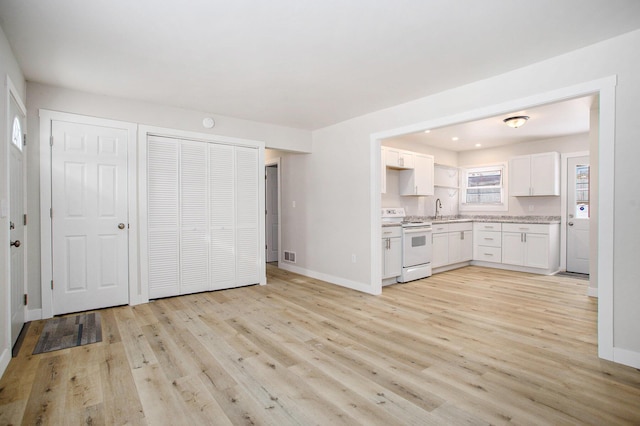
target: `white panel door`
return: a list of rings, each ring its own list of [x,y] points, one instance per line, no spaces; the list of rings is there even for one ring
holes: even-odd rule
[[[128,236],[127,167],[128,131],[121,129],[58,121],[52,121],[52,242],[53,264],[53,315],[128,304]]]
[[[23,296],[25,292],[25,262],[24,249],[25,237],[24,216],[25,211],[24,184],[24,161],[23,142],[25,123],[25,117],[12,95],[10,101],[9,120],[11,140],[9,141],[10,169],[9,179],[10,183],[10,267],[11,291],[10,295],[11,335],[12,347],[16,341],[25,321]]]
[[[278,166],[271,165],[265,168],[266,174],[266,262],[278,262],[278,238],[279,234],[278,229],[278,219],[279,215],[278,210]]]
[[[259,229],[259,203],[258,190],[260,184],[258,158],[258,150],[244,147],[236,147],[236,230],[236,247],[237,251],[236,260],[236,285],[255,284],[259,282],[260,252],[258,233]]]
[[[149,136],[147,150],[147,218],[148,275],[149,297],[153,298],[173,296],[179,294],[179,192],[178,182],[180,145],[173,139]]]
[[[589,156],[583,156],[581,157],[571,157],[567,159],[567,209],[567,251],[566,256],[567,260],[566,270],[570,272],[589,274],[589,238],[590,196],[589,185],[590,178]]]

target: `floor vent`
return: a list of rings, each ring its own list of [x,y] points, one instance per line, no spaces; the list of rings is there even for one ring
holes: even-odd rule
[[[284,260],[288,262],[295,263],[296,263],[296,252],[284,251]]]

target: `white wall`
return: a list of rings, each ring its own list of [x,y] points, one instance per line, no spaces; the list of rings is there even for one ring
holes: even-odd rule
[[[637,138],[640,133],[640,121],[634,118],[640,97],[640,56],[636,53],[640,42],[640,30],[507,73],[350,120],[313,132],[313,155],[292,159],[291,167],[294,184],[284,189],[292,197],[300,200],[304,213],[295,217],[292,222],[283,225],[303,230],[300,238],[289,240],[284,248],[304,253],[297,267],[318,275],[349,278],[349,286],[374,291],[379,284],[372,282],[372,234],[377,223],[371,211],[379,195],[372,189],[378,166],[372,161],[378,148],[370,139],[373,133],[414,126],[418,130],[417,124],[446,121],[452,117],[463,116],[469,111],[482,111],[486,108],[595,80],[617,75],[615,107],[615,169],[600,173],[615,173],[614,234],[615,241],[614,282],[614,339],[616,348],[626,351],[640,363],[640,334],[637,326],[640,322],[640,270],[637,266],[637,254],[640,250],[640,189],[635,178],[640,149]],[[351,263],[351,254],[357,254],[357,263]],[[612,149],[601,144],[600,150]]]
[[[28,270],[32,272],[28,278],[29,310],[41,309],[40,254],[40,173],[39,166],[40,158],[39,141],[35,140],[40,133],[38,110],[45,109],[174,129],[254,140],[265,141],[265,147],[304,152],[311,151],[311,132],[303,130],[237,119],[220,115],[118,98],[97,95],[29,82],[27,87],[28,131],[34,141],[29,145],[28,157],[28,212],[30,219]],[[213,129],[205,129],[202,125],[202,119],[207,116],[213,117],[217,123]]]
[[[0,187],[0,201],[4,204],[9,202],[9,191],[8,172],[9,126],[7,114],[8,96],[7,75],[11,80],[23,102],[25,98],[25,81],[22,73],[3,31],[0,28],[0,77],[2,81],[0,88],[0,161],[1,168]],[[10,309],[8,294],[10,288],[9,267],[9,217],[0,215],[0,376],[4,371],[11,357],[10,321],[9,315]]]

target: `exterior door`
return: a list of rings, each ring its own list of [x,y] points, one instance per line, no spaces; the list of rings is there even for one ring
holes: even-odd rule
[[[52,121],[52,246],[53,268],[53,315],[128,304],[128,223],[127,164],[128,130],[60,121]]]
[[[278,262],[278,203],[278,169],[277,165],[266,166],[266,253],[266,262]]]
[[[567,159],[567,209],[567,252],[566,254],[567,262],[566,271],[571,272],[589,274],[589,220],[590,194],[589,187],[590,169],[588,156],[582,156],[580,157],[572,157]]]
[[[11,318],[11,334],[12,346],[16,341],[25,322],[24,308],[25,280],[25,257],[24,253],[25,233],[25,222],[24,215],[25,211],[24,184],[24,132],[25,116],[15,99],[10,95],[10,112],[11,121],[9,122],[12,127],[9,151],[10,159],[10,245],[10,266],[11,288],[10,300]]]

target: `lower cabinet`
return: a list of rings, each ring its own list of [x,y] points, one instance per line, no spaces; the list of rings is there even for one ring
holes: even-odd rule
[[[559,243],[557,239],[557,231],[560,227],[556,224],[503,224],[502,233],[502,263],[513,265],[544,269],[554,268],[556,267],[559,248],[555,248]]]
[[[473,247],[472,222],[465,222],[463,223],[433,224],[433,243],[432,268],[444,267],[455,264],[472,260]]]
[[[402,258],[401,231],[401,227],[397,226],[393,227],[382,227],[382,279],[385,280],[400,276],[402,271]]]
[[[494,222],[476,222],[474,225],[474,248],[473,259],[478,261],[496,263],[502,263],[502,250],[501,246],[502,242],[502,224]]]

